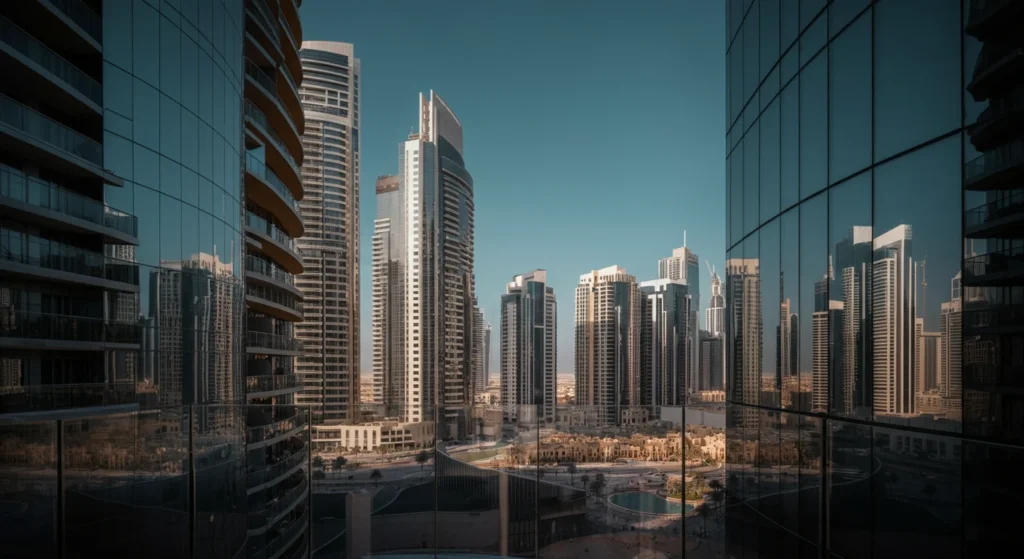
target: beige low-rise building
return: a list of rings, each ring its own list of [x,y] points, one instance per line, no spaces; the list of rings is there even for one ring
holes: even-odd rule
[[[610,462],[621,459],[652,461],[665,461],[680,460],[682,455],[682,440],[679,433],[670,433],[665,437],[651,437],[640,434],[627,438],[596,437],[567,434],[557,434],[544,438],[539,445],[540,461],[545,463],[560,462]],[[529,463],[537,463],[538,445],[524,445],[523,451],[526,459]]]
[[[392,421],[377,422],[353,425],[316,425],[312,427],[312,438],[314,450],[327,452],[360,450],[367,451],[375,451],[382,448],[386,451],[406,450],[430,447],[434,442],[434,422],[419,422],[411,423]]]

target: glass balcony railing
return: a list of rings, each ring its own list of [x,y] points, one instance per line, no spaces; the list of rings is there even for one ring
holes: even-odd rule
[[[304,445],[300,450],[274,464],[261,468],[256,471],[250,473],[247,478],[247,487],[256,487],[274,481],[287,474],[298,466],[308,461],[308,450]]]
[[[288,292],[284,292],[278,289],[270,288],[260,285],[252,285],[250,284],[245,287],[247,295],[259,298],[290,310],[300,314],[303,312],[303,307],[294,294]]]
[[[0,164],[0,195],[34,206],[50,210],[116,230],[131,236],[137,237],[137,217],[106,206],[101,202],[66,189],[55,184],[33,177],[28,177],[15,169]]]
[[[88,161],[96,165],[102,165],[102,148],[101,144],[19,103],[6,95],[0,94],[0,123],[13,127],[32,137],[60,150]]]
[[[282,283],[292,286],[294,286],[294,275],[287,272],[270,262],[252,255],[248,255],[246,261],[246,267],[247,271],[263,275]]]
[[[968,229],[976,228],[995,220],[1014,215],[1024,215],[1024,191],[1017,190],[1011,193],[1007,196],[966,211],[965,214],[965,227]]]
[[[11,308],[0,309],[0,338],[18,338],[42,340],[56,340],[77,342],[114,343],[139,344],[140,330],[138,324],[109,322],[102,318],[22,311]]]
[[[1011,143],[985,153],[975,158],[966,164],[965,175],[968,183],[976,182],[991,175],[1017,165],[1024,164],[1024,140],[1017,140]]]
[[[247,333],[247,343],[248,347],[270,349],[284,351],[303,351],[303,346],[302,342],[290,336],[249,330]]]
[[[0,229],[0,236],[4,243],[0,251],[0,260],[4,260],[52,270],[60,271],[139,286],[139,269],[137,263],[112,258],[96,252],[10,230]]]
[[[307,418],[305,412],[293,406],[285,408],[280,408],[264,413],[255,414],[249,413],[249,424],[256,425],[247,429],[247,441],[251,444],[262,442],[282,435],[306,425]]]
[[[102,20],[100,16],[81,0],[44,0],[55,7],[92,37],[96,42],[102,42]]]
[[[6,18],[0,17],[0,41],[4,42],[49,72],[98,105],[102,106],[103,96],[101,84],[71,63],[48,48],[36,39]]]
[[[15,389],[7,386],[0,394],[0,413],[22,413],[73,408],[131,404],[137,401],[135,383],[87,383],[19,386]]]
[[[279,375],[262,375],[246,377],[247,386],[247,390],[249,394],[267,392],[294,388],[300,386],[300,384],[296,376],[292,374],[283,374]]]
[[[278,149],[291,164],[298,170],[300,166],[291,153],[285,146],[285,143],[278,133],[270,124],[266,116],[255,104],[246,99],[245,114],[252,119],[263,128],[270,137],[271,141],[275,143]]]
[[[259,160],[251,153],[246,153],[246,170],[259,177],[272,187],[291,208],[300,214],[299,204],[290,190],[283,182],[266,164]]]
[[[282,245],[288,250],[296,254],[298,259],[298,250],[296,241],[270,221],[252,212],[247,212],[246,217],[246,225],[260,232],[269,236],[276,242]]]
[[[246,61],[246,74],[250,76],[274,98],[277,100],[275,80],[256,64],[251,60],[247,58]]]
[[[265,0],[250,0],[250,3],[254,6],[256,15],[261,26],[271,37],[276,42],[280,41],[276,26],[271,23],[276,21],[269,9]]]
[[[1016,328],[1024,328],[1024,304],[1010,304],[1004,305],[994,304],[983,308],[969,308],[964,310],[963,328],[970,334],[972,330],[987,329]]]
[[[963,266],[965,275],[969,278],[985,279],[984,276],[989,276],[993,274],[1024,273],[1024,247],[1014,247],[984,254],[965,258]]]
[[[298,51],[300,46],[296,40],[292,33],[289,25],[282,15],[279,19],[280,27],[283,31],[289,42],[294,51]]]

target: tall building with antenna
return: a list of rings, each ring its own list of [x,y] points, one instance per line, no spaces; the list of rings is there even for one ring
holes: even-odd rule
[[[687,294],[693,302],[688,312],[688,324],[685,330],[689,340],[688,346],[694,350],[688,354],[687,378],[686,385],[690,387],[699,387],[698,351],[700,330],[698,320],[698,312],[700,296],[699,279],[699,257],[686,245],[686,234],[684,230],[683,241],[683,246],[673,250],[671,256],[659,260],[658,271],[658,280],[676,280],[685,285]]]

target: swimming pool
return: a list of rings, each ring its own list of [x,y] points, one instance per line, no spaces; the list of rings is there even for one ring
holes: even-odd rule
[[[693,510],[693,505],[669,501],[657,494],[637,491],[613,494],[608,498],[609,502],[620,507],[640,513],[666,515],[676,515]]]

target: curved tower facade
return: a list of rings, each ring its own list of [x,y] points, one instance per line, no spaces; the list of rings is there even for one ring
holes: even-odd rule
[[[727,3],[727,193],[726,328],[728,364],[726,486],[736,505],[727,507],[727,556],[896,557],[911,554],[940,558],[987,556],[1015,543],[1013,525],[987,503],[1021,497],[1024,488],[1015,473],[1024,459],[1024,402],[1019,394],[1020,294],[1022,273],[1020,180],[1022,176],[1021,78],[1022,6],[1020,2],[951,0],[813,1],[738,0]]]
[[[245,0],[244,77],[244,214],[246,255],[247,361],[248,549],[251,554],[292,557],[303,553],[308,545],[306,534],[308,483],[306,470],[308,412],[295,405],[295,393],[302,389],[295,375],[295,358],[302,353],[302,345],[295,337],[295,324],[303,319],[302,293],[295,278],[305,270],[297,241],[305,233],[299,201],[305,196],[300,172],[304,155],[301,139],[306,124],[297,86],[303,78],[299,52],[302,36],[297,0]]]
[[[324,41],[305,41],[300,52],[304,76],[300,92],[306,123],[303,139],[304,157],[301,171],[305,195],[300,205],[305,234],[298,244],[305,272],[298,277],[297,285],[304,295],[304,320],[297,325],[297,337],[304,345],[304,354],[298,358],[296,372],[303,389],[297,396],[297,403],[309,406],[317,423],[353,422],[359,419],[359,206],[360,61],[354,57],[352,44]]]

